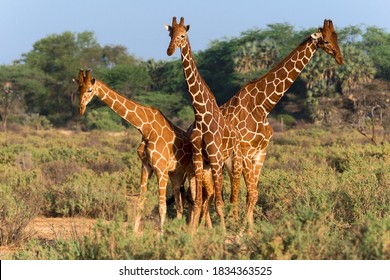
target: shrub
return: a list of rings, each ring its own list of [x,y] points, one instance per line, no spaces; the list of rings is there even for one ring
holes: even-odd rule
[[[284,123],[284,124],[287,128],[291,128],[296,124],[296,120],[292,115],[286,114],[278,114],[280,115],[276,116],[277,119]]]
[[[150,221],[147,222],[142,234],[138,234],[134,233],[132,227],[123,224],[123,218],[119,214],[113,221],[107,222],[100,220],[97,223],[92,234],[82,237],[80,236],[71,240],[57,240],[50,246],[37,244],[33,241],[27,245],[27,249],[17,253],[14,257],[18,259],[62,259],[81,260],[88,259],[97,260],[120,259],[155,260],[196,259],[230,259],[235,257],[234,254],[225,248],[233,249],[233,246],[225,244],[225,239],[220,228],[211,229],[200,229],[197,237],[192,237],[188,232],[188,228],[184,220],[176,220],[169,224],[163,237],[159,239],[159,232]],[[32,255],[31,252],[39,251],[39,255]]]
[[[183,106],[178,113],[178,121],[177,119],[178,124],[182,127],[188,128],[194,121],[195,117],[194,116],[194,112],[192,107],[190,106]]]
[[[121,117],[119,116],[109,108],[105,106],[92,110],[90,110],[87,115],[86,120],[86,126],[88,130],[92,130],[94,129],[108,131],[119,131],[123,130],[123,126],[121,124]]]
[[[40,174],[35,171],[26,172],[22,176],[12,172],[16,170],[10,172],[7,170],[8,175],[6,180],[0,183],[0,194],[1,198],[0,203],[0,246],[19,243],[29,236],[25,229],[33,218],[34,219],[39,214],[43,199],[40,193],[41,179]]]
[[[0,186],[5,187],[6,207],[24,207],[25,203],[15,204],[16,190],[40,190],[37,205],[41,205],[44,214],[52,216],[68,216],[95,217],[108,220],[98,222],[94,233],[86,236],[73,236],[69,239],[57,239],[46,242],[31,240],[12,258],[53,259],[390,259],[390,209],[390,146],[363,145],[362,136],[350,130],[326,129],[311,126],[301,130],[292,129],[276,136],[269,146],[267,158],[258,184],[259,198],[254,214],[255,221],[253,236],[243,233],[245,222],[246,189],[243,181],[239,198],[239,223],[229,216],[230,205],[228,201],[230,190],[228,176],[224,177],[225,210],[227,227],[225,235],[218,226],[219,220],[212,205],[211,213],[214,229],[208,229],[200,226],[197,236],[189,236],[186,221],[173,219],[173,214],[168,215],[164,236],[159,239],[158,230],[159,224],[157,186],[155,176],[150,178],[140,233],[134,235],[132,227],[139,191],[141,162],[136,153],[139,136],[136,130],[128,130],[130,135],[106,133],[100,131],[62,135],[55,131],[9,134],[0,149]]]
[[[48,205],[47,206],[46,212],[56,216],[64,216],[68,217],[77,216],[112,219],[115,214],[119,213],[126,214],[126,186],[123,185],[117,173],[110,174],[106,173],[99,175],[90,170],[83,169],[81,172],[70,175],[62,184],[47,186],[45,193],[45,197]]]
[[[27,118],[25,119],[24,124],[29,126],[37,130],[45,130],[52,128],[52,125],[49,119],[46,117],[42,115],[36,114],[32,114]]]

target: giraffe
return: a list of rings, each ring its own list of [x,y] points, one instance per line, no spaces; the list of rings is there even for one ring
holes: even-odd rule
[[[323,28],[319,28],[317,32],[313,33],[279,63],[275,66],[267,73],[258,79],[244,85],[233,97],[220,107],[222,112],[228,123],[231,123],[238,131],[243,160],[243,172],[244,178],[248,191],[247,195],[246,218],[250,229],[253,228],[253,214],[255,205],[258,199],[257,185],[266,156],[266,150],[273,133],[272,129],[267,119],[267,116],[280,100],[313,56],[317,49],[322,49],[334,58],[338,64],[343,64],[343,58],[338,45],[337,36],[331,20],[325,20]]]
[[[210,166],[211,171],[214,184],[215,208],[220,220],[222,228],[225,228],[224,216],[223,212],[224,202],[222,196],[222,171],[223,165],[228,165],[231,172],[229,173],[232,185],[232,190],[231,201],[238,201],[234,196],[238,195],[238,190],[242,171],[241,154],[236,130],[225,120],[217,104],[213,94],[199,73],[193,58],[187,33],[189,29],[189,25],[185,26],[183,16],[178,24],[175,16],[173,18],[171,26],[165,25],[171,39],[167,51],[168,56],[171,56],[177,48],[180,48],[184,74],[189,92],[191,98],[195,116],[195,121],[190,129],[190,139],[193,151],[192,162],[194,167],[196,187],[195,198],[190,225],[192,230],[196,230],[199,220],[202,207],[202,178],[204,165]],[[207,203],[207,198],[205,204],[204,211],[208,212]],[[237,213],[239,207],[236,204],[234,212]]]
[[[186,132],[176,126],[171,122],[156,108],[142,105],[127,99],[107,86],[102,82],[91,77],[90,70],[86,70],[85,75],[83,70],[80,70],[78,80],[73,80],[79,84],[80,98],[80,104],[79,111],[80,115],[84,114],[87,105],[95,95],[120,116],[134,126],[142,134],[142,141],[138,148],[137,152],[142,162],[141,173],[141,193],[136,215],[134,230],[138,231],[145,200],[145,194],[147,190],[147,182],[154,172],[156,173],[159,189],[159,204],[160,232],[163,233],[163,227],[166,215],[166,188],[169,177],[172,183],[175,200],[177,215],[180,218],[183,212],[183,202],[180,193],[180,188],[183,183],[191,161],[192,149]]]

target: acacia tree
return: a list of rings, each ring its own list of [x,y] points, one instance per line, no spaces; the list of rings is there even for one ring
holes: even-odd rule
[[[34,105],[25,101],[31,94],[38,95],[38,96],[44,94],[45,90],[44,84],[47,77],[42,72],[31,69],[23,65],[14,65],[12,66],[0,66],[0,84],[2,87],[0,91],[0,100],[1,104],[0,114],[2,122],[2,126],[5,131],[7,128],[7,122],[11,114],[15,114],[17,105],[19,105],[19,114],[32,113],[34,112]]]
[[[376,77],[381,79],[388,80],[390,76],[390,34],[385,31],[384,29],[376,27],[368,27],[362,35],[361,47],[365,50],[372,60],[377,71],[376,73]]]
[[[93,32],[86,31],[81,33],[65,32],[61,34],[53,34],[36,42],[31,51],[23,55],[22,61],[27,66],[34,69],[38,69],[50,77],[45,84],[47,90],[45,94],[45,98],[32,98],[40,101],[34,104],[38,109],[39,113],[46,116],[55,125],[63,125],[73,118],[77,115],[77,108],[75,104],[77,101],[77,89],[72,82],[72,80],[79,69],[83,69],[90,68],[96,70],[115,66],[119,61],[124,62],[133,61],[132,57],[127,54],[125,47],[119,46],[108,46],[102,47],[98,44]]]
[[[218,104],[222,104],[225,102],[236,93],[242,84],[241,79],[235,70],[234,55],[238,46],[235,39],[229,41],[225,40],[217,41],[212,41],[210,47],[204,51],[200,52],[195,58],[196,58],[200,73],[212,90],[217,100]]]

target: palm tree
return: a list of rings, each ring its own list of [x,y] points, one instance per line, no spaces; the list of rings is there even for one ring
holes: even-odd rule
[[[264,72],[276,63],[279,50],[274,39],[266,38],[263,40],[259,40],[247,41],[242,44],[237,51],[233,59],[235,66],[235,71],[241,74],[248,76],[258,76],[258,73],[262,71]]]
[[[341,82],[341,88],[343,95],[351,94],[351,91],[355,90],[361,87],[362,85],[370,83],[374,78],[375,72],[375,68],[373,63],[369,56],[361,49],[352,44],[348,44],[343,47],[343,55],[346,63],[341,67],[338,68],[336,72],[337,79]]]

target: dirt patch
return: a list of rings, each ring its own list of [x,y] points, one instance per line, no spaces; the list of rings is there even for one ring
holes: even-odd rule
[[[89,234],[92,230],[97,221],[96,219],[78,218],[54,218],[38,217],[33,220],[25,230],[30,233],[31,237],[41,239],[52,240],[61,238],[66,239],[76,235],[79,236],[83,236]]]
[[[70,130],[60,129],[58,131],[59,133],[67,136],[75,134],[74,133],[74,131]]]
[[[47,241],[51,241],[61,239],[66,239],[85,236],[91,233],[97,221],[96,219],[80,218],[57,218],[37,217],[29,223],[25,230],[26,235],[28,239],[34,238]],[[10,246],[0,246],[0,259],[7,259],[10,254],[20,249],[21,248],[17,246],[14,245]]]

